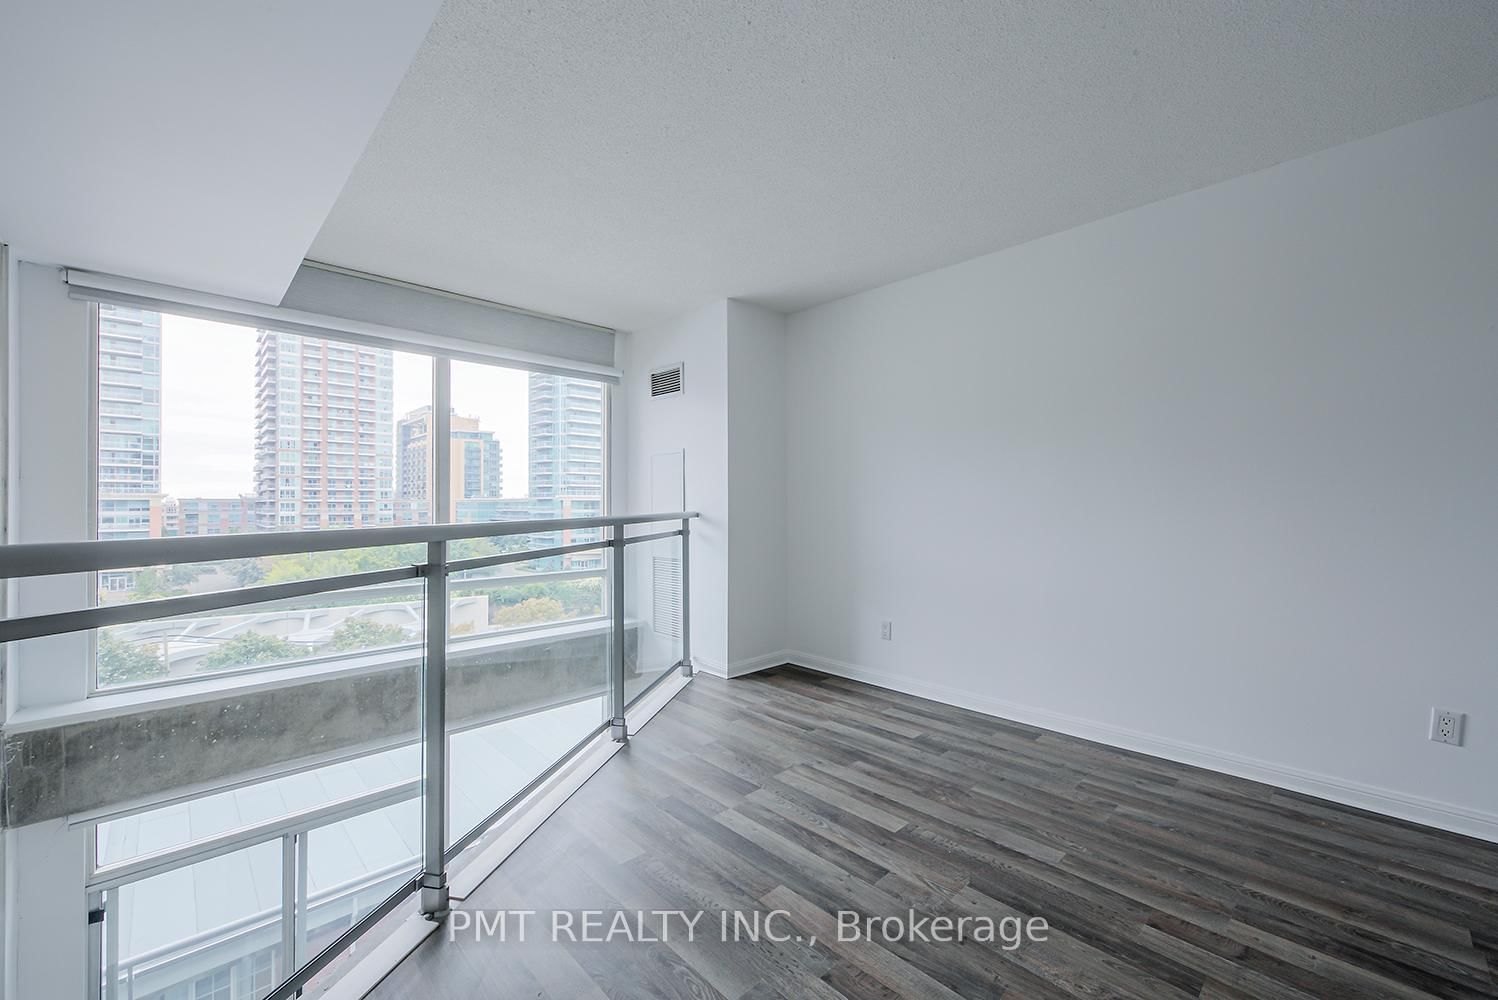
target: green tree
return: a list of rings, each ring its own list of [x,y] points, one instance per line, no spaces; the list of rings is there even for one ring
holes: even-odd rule
[[[263,560],[255,558],[247,558],[232,561],[225,565],[226,572],[242,587],[248,587],[264,579],[267,572]]]
[[[132,596],[137,599],[147,599],[168,596],[169,590],[166,579],[159,569],[153,568],[144,568],[135,573],[132,590]]]
[[[166,568],[166,579],[170,586],[184,588],[195,582],[204,570],[204,566],[189,564],[176,564]]]
[[[602,591],[602,581],[597,579],[587,580],[563,581],[552,585],[554,596],[561,601],[570,616],[576,616],[601,613]]]
[[[418,544],[271,556],[262,560],[265,570],[262,582],[269,584],[330,577],[418,564],[425,561],[426,553],[425,546]]]
[[[301,647],[282,638],[251,632],[246,632],[234,637],[203,658],[200,662],[202,667],[210,670],[238,666],[262,664],[293,659],[301,655]]]
[[[449,554],[451,559],[473,558],[521,551],[530,547],[526,536],[498,536],[485,538],[458,539],[449,543]]]
[[[147,567],[136,572],[131,596],[136,599],[145,599],[180,595],[186,592],[186,588],[196,580],[202,568],[189,565],[177,565],[166,567]]]
[[[351,617],[343,621],[335,630],[330,641],[321,648],[331,651],[348,651],[392,645],[405,642],[407,638],[405,631],[400,626],[379,623],[366,617]]]
[[[98,681],[101,687],[138,682],[167,676],[167,668],[156,649],[135,645],[120,639],[107,631],[100,631],[98,645]]]
[[[542,624],[562,620],[565,616],[565,610],[561,602],[552,597],[532,597],[510,606],[500,608],[492,614],[492,619],[495,624],[503,626],[514,626],[532,624]]]
[[[456,585],[453,591],[457,595],[488,594],[492,608],[511,608],[531,600],[550,599],[560,603],[569,618],[600,614],[602,610],[602,589],[600,579],[517,584],[509,583],[503,586],[476,587]],[[478,581],[465,581],[472,584]]]

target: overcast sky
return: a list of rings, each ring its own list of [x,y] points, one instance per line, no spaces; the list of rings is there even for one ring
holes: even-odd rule
[[[164,492],[175,497],[230,497],[253,492],[254,460],[254,375],[255,329],[169,315],[164,315],[162,341],[162,467]],[[452,363],[453,405],[458,414],[479,417],[481,429],[494,431],[503,448],[503,494],[508,497],[525,496],[528,483],[528,379],[523,371],[461,362]],[[397,418],[431,400],[431,361],[425,356],[396,352],[394,364],[394,413]]]

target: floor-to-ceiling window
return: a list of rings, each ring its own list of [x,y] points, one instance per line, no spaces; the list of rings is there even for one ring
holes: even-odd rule
[[[599,381],[319,336],[265,329],[100,303],[95,315],[95,534],[102,539],[173,538],[600,516],[606,511],[607,387]],[[101,914],[100,985],[105,997],[258,999],[411,878],[421,852],[420,784],[424,777],[412,700],[424,653],[424,582],[412,579],[102,628],[94,633],[90,690],[96,694],[173,692],[196,682],[225,682],[225,719],[234,718],[236,683],[287,682],[311,702],[323,681],[357,675],[370,702],[369,749],[350,743],[319,757],[307,743],[320,733],[289,733],[285,761],[265,761],[271,776],[109,814],[95,825],[89,892]],[[450,559],[558,546],[572,551],[454,574],[449,590],[449,841],[468,833],[598,726],[607,713],[607,563],[602,528],[452,541]],[[425,544],[369,545],[349,549],[122,569],[98,574],[97,602],[106,605],[311,580],[422,563]],[[260,737],[229,725],[209,742]]]
[[[606,387],[603,382],[463,360],[446,365],[449,436],[446,448],[434,445],[435,364],[429,354],[225,323],[102,303],[96,312],[96,537],[122,539],[600,516],[605,509]],[[317,667],[355,652],[416,646],[421,640],[416,581],[260,606],[101,629],[97,637],[92,690],[101,691],[304,662]],[[595,550],[505,569],[505,586],[466,581],[454,613],[455,634],[476,636],[601,615],[604,554]],[[421,561],[419,547],[407,545],[110,571],[98,575],[98,600],[103,604],[324,577]],[[458,543],[463,552],[475,556],[502,546],[565,544],[603,537],[598,529]]]

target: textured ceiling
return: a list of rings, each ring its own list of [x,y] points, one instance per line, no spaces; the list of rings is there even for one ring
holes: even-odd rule
[[[1498,4],[1487,0],[1136,0],[1108,5],[1091,0],[786,2],[674,0],[557,3],[448,1],[308,255],[316,259],[616,327],[637,327],[725,295],[792,310],[1028,240],[1498,94]]]

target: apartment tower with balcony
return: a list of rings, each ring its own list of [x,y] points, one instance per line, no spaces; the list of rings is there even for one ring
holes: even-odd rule
[[[99,308],[98,485],[97,537],[103,541],[153,537],[161,535],[162,465],[161,431],[162,321],[160,313],[102,303]]]
[[[534,500],[581,499],[601,504],[604,463],[603,437],[604,409],[604,385],[599,382],[551,374],[531,373],[529,377],[530,444],[529,457],[529,495]]]
[[[605,388],[601,382],[545,373],[529,374],[529,478],[530,516],[539,518],[562,517],[596,517],[604,514],[604,450]],[[592,568],[603,564],[602,553],[592,552],[565,556],[561,563],[568,568]],[[561,532],[552,543],[566,545],[593,540],[602,535],[595,528]]]
[[[492,431],[482,429],[479,417],[459,415],[454,411],[450,416],[449,459],[449,508],[446,519],[452,521],[497,519],[489,516],[475,516],[476,512],[492,510],[502,496],[503,472],[503,448]],[[396,423],[395,439],[398,468],[396,495],[397,523],[428,523],[423,515],[431,506],[433,411],[429,404],[404,414]]]
[[[255,463],[256,519],[260,530],[282,530],[387,526],[393,523],[394,496],[393,395],[393,356],[390,350],[264,330],[258,332],[256,358],[256,459]]]

